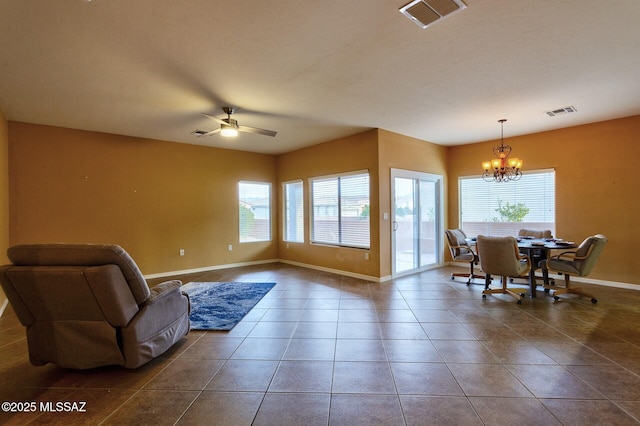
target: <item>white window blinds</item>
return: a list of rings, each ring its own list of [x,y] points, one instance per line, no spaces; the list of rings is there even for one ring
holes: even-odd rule
[[[370,248],[370,204],[369,173],[363,172],[310,179],[312,207],[311,212],[312,218],[311,241],[317,243],[364,248]]]
[[[496,183],[484,181],[481,177],[459,177],[460,215],[460,226],[469,237],[474,237],[480,234],[485,235],[499,236],[518,235],[519,229],[550,229],[555,236],[555,170],[540,170],[524,172],[521,179],[517,181]]]

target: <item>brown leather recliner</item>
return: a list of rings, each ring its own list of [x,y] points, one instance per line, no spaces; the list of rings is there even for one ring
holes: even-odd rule
[[[21,323],[26,326],[30,362],[34,365],[55,364],[65,368],[85,369],[106,365],[121,365],[128,368],[137,368],[166,351],[189,332],[189,298],[181,292],[181,281],[167,281],[150,289],[136,264],[126,251],[117,245],[67,244],[32,244],[15,246],[8,249],[7,255],[12,264],[0,267],[0,283]]]

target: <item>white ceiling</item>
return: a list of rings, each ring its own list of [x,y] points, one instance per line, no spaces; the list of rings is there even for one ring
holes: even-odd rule
[[[0,107],[8,120],[44,124],[149,138],[277,154],[377,127],[446,146],[497,139],[500,135],[499,118],[506,118],[505,137],[514,136],[640,114],[640,0],[530,0],[524,1],[466,0],[466,9],[422,30],[398,11],[408,0],[0,0]],[[218,135],[199,139],[189,133],[196,129],[211,130],[219,126],[199,113],[205,112],[225,117],[220,108],[227,105],[241,108],[233,117],[242,125],[278,130],[276,138],[243,133],[233,141]],[[551,118],[544,112],[573,105],[578,112]]]

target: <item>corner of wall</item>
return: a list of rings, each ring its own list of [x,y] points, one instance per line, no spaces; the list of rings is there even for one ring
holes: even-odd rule
[[[0,258],[4,264],[7,261],[6,256],[6,251],[9,245],[9,186],[8,181],[9,177],[8,170],[8,159],[9,155],[8,150],[8,123],[1,108],[0,110]],[[0,317],[3,314],[8,302],[5,294],[0,287]]]

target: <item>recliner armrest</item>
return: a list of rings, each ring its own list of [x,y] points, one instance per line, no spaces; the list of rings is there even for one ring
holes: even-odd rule
[[[167,297],[174,292],[179,292],[182,285],[182,282],[178,280],[171,280],[159,284],[151,288],[150,289],[150,296],[143,302],[141,306],[150,305],[165,297]]]

